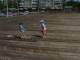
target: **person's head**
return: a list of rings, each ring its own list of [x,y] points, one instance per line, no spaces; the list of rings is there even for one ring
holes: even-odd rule
[[[40,20],[40,23],[44,23],[45,22],[42,18],[42,20]]]
[[[24,23],[19,23],[19,25],[22,25]]]

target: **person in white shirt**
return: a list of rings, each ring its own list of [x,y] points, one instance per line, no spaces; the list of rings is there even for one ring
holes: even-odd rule
[[[42,33],[42,37],[45,38],[47,37],[47,24],[45,20],[40,20],[40,30]]]

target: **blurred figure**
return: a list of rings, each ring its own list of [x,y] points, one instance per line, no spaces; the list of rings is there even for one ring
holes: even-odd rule
[[[23,23],[19,23],[19,30],[21,37],[21,38],[25,38],[27,36],[25,34],[26,30],[25,25]]]
[[[45,20],[40,20],[40,28],[42,35],[42,36],[44,40],[47,36],[47,24]]]

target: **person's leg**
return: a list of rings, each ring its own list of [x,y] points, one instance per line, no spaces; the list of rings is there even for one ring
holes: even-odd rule
[[[24,38],[26,38],[26,32],[22,32],[22,33],[21,37]]]
[[[47,30],[44,30],[43,33],[43,38],[47,38]]]
[[[21,38],[24,38],[24,33],[22,32],[21,34]]]
[[[41,34],[42,39],[44,35],[44,34],[43,30],[41,30],[40,32]]]
[[[47,30],[41,30],[41,34],[43,35],[41,35],[44,40],[47,36]]]
[[[22,32],[18,31],[16,37],[18,38],[22,38]]]
[[[43,35],[43,31],[41,29],[40,34],[42,38]]]

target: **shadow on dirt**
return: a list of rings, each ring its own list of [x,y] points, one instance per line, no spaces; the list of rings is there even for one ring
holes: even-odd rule
[[[21,36],[14,35],[8,34],[1,34],[0,32],[0,40],[10,40],[17,41],[21,41],[32,42],[36,42],[40,40],[42,40],[42,36],[38,35],[31,35],[31,37],[29,38],[21,38]]]

